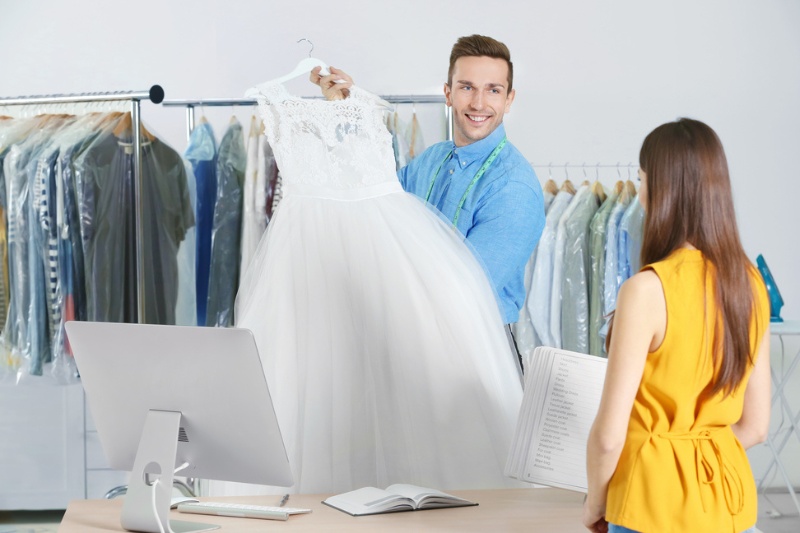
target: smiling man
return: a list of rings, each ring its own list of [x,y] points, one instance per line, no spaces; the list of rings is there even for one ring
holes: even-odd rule
[[[513,352],[520,357],[509,325],[516,322],[525,299],[524,273],[526,264],[540,237],[545,223],[542,190],[533,170],[523,155],[507,140],[503,119],[514,101],[513,66],[507,46],[491,37],[474,35],[458,39],[451,52],[447,83],[443,86],[447,105],[452,107],[454,120],[454,139],[433,145],[397,173],[403,188],[436,207],[465,237],[484,266],[495,291]],[[341,70],[331,67],[331,75],[320,77],[318,67],[311,72],[310,80],[321,87],[327,99],[344,99],[353,80]]]
[[[532,168],[523,155],[507,140],[502,118],[509,112],[515,96],[513,85],[513,66],[507,46],[489,37],[474,35],[458,39],[451,52],[448,79],[444,87],[447,105],[452,107],[454,122],[454,140],[435,144],[398,172],[404,190],[415,194],[436,207],[466,238],[483,263],[498,296],[505,324],[515,323],[525,299],[524,274],[525,266],[541,235],[545,219],[541,187]]]

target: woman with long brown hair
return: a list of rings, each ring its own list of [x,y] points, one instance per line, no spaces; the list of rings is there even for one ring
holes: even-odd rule
[[[769,331],[769,305],[763,282],[744,252],[738,235],[726,158],[719,138],[707,124],[686,118],[659,126],[646,137],[640,152],[640,199],[646,211],[641,257],[644,268],[621,286],[608,342],[608,366],[602,398],[587,446],[588,495],[584,508],[584,525],[593,532],[750,531],[756,523],[757,494],[754,479],[744,450],[766,439],[770,408]]]

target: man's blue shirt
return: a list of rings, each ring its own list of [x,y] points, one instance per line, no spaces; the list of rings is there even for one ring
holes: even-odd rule
[[[511,143],[507,143],[487,170],[470,191],[460,211],[457,227],[477,253],[500,300],[501,312],[506,324],[516,322],[525,299],[524,276],[525,266],[541,235],[545,220],[542,189],[530,164]],[[432,146],[397,172],[404,190],[425,199],[434,176],[440,166],[429,200],[451,223],[455,217],[459,203],[479,169],[506,135],[502,123],[492,134],[481,140],[463,147],[456,147],[453,141],[445,141]]]

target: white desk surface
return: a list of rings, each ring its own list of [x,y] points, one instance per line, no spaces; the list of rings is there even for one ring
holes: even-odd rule
[[[292,495],[287,506],[311,508],[313,512],[306,515],[295,515],[284,521],[221,517],[171,512],[170,519],[218,524],[221,532],[280,531],[305,532],[363,531],[378,532],[440,531],[455,532],[529,532],[534,531],[568,533],[586,533],[581,523],[583,494],[559,489],[545,488],[517,489],[447,491],[456,495],[478,502],[478,506],[354,517],[320,503],[329,495]],[[70,502],[58,531],[64,533],[124,532],[120,524],[121,499],[109,500],[77,500]],[[267,505],[276,505],[274,496],[240,496],[236,497],[204,497],[200,500]]]
[[[783,322],[770,322],[770,333],[773,335],[800,335],[800,320],[786,320]]]

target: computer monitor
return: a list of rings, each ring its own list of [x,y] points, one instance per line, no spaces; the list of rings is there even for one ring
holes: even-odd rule
[[[89,405],[104,450],[111,467],[132,472],[122,512],[122,525],[126,530],[158,533],[162,531],[199,531],[198,524],[168,520],[174,469],[188,462],[181,474],[192,477],[282,486],[292,486],[293,478],[254,338],[250,330],[234,328],[212,328],[70,321],[65,326]]]

